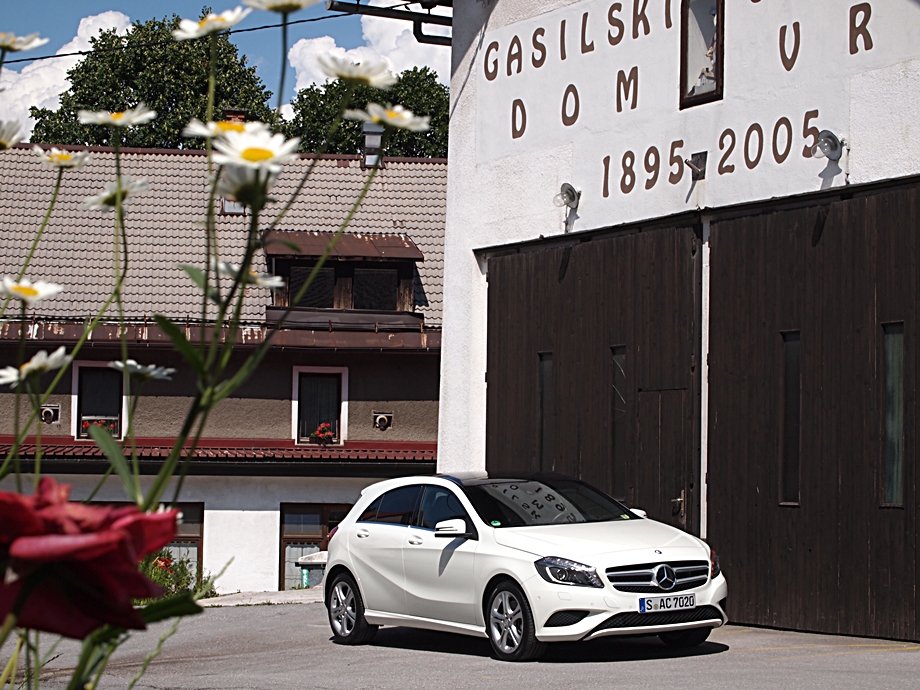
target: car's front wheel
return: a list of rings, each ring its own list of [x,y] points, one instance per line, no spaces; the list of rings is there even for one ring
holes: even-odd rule
[[[501,581],[493,588],[488,596],[487,621],[489,637],[494,652],[501,659],[511,661],[524,661],[536,659],[542,654],[545,645],[535,638],[535,626],[532,612],[524,594],[516,584],[510,581]]]
[[[361,595],[352,577],[347,573],[339,573],[332,583],[327,606],[329,620],[335,643],[353,645],[363,644],[369,642],[377,632],[378,626],[368,624],[364,614],[365,609]]]
[[[659,634],[660,639],[669,646],[681,648],[695,647],[705,642],[712,630],[711,626],[684,631],[667,632]]]

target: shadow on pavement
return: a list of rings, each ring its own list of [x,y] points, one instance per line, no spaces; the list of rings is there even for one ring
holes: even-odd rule
[[[709,641],[697,647],[686,649],[665,646],[657,637],[621,638],[609,637],[583,643],[550,643],[540,663],[579,663],[667,659],[710,655],[727,651],[729,647],[725,644]],[[387,627],[379,629],[370,646],[483,657],[494,657],[490,643],[486,639],[470,637],[463,635],[398,627]]]

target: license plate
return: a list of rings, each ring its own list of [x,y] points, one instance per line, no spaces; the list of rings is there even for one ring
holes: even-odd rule
[[[695,595],[692,594],[674,596],[639,598],[639,613],[645,613],[690,609],[695,608]]]

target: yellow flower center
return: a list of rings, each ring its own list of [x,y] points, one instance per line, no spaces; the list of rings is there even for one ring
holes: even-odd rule
[[[123,118],[125,114],[124,112],[115,112],[110,114],[113,120],[119,120]]]
[[[20,295],[24,297],[36,297],[40,294],[34,287],[22,285],[14,285],[9,289],[14,293]]]
[[[204,28],[209,24],[214,23],[220,21],[220,17],[210,15],[200,20],[198,24],[200,28]]]
[[[386,114],[388,118],[393,119],[399,119],[403,116],[400,113],[394,110],[385,110]]]
[[[215,123],[218,129],[224,132],[230,131],[237,132],[241,132],[245,131],[245,127],[243,123],[232,121],[219,121]]]
[[[74,158],[70,153],[63,152],[51,154],[49,157],[52,162],[59,165],[69,162]]]
[[[259,162],[272,159],[274,156],[274,152],[268,149],[256,147],[251,147],[244,150],[241,154],[241,158],[249,162]]]

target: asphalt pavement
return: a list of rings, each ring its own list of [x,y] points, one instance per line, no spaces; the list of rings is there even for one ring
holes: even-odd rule
[[[200,690],[307,688],[339,690],[344,688],[457,689],[491,687],[660,689],[665,688],[779,688],[850,689],[917,688],[920,681],[920,645],[894,641],[798,633],[733,626],[715,630],[707,643],[693,650],[675,651],[653,638],[606,638],[589,643],[553,645],[543,661],[524,664],[505,663],[492,657],[488,640],[449,634],[390,627],[380,629],[373,643],[359,648],[333,645],[324,609],[321,603],[226,605],[185,620],[135,688],[141,689]],[[100,688],[126,688],[145,657],[170,624],[159,624],[149,632],[136,635],[113,656]],[[65,643],[43,677],[42,687],[64,688],[67,666],[76,659],[77,645]]]

